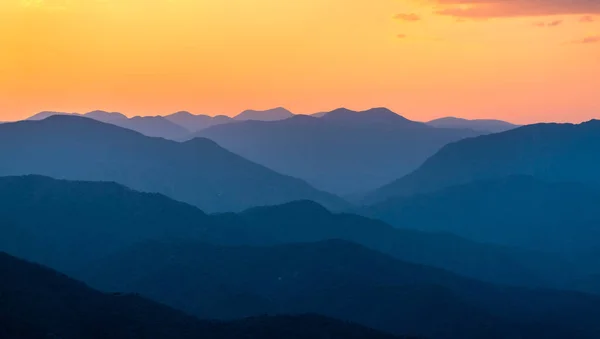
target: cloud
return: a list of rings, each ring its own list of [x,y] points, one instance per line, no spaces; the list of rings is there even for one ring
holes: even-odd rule
[[[585,15],[600,14],[600,0],[431,0],[438,5],[436,12],[437,14],[470,19],[480,19],[510,17],[524,17],[541,16],[564,15],[574,15],[578,14]]]
[[[600,43],[600,35],[594,35],[596,36],[591,36],[583,38],[584,39],[577,40],[570,42],[573,44],[589,44]]]
[[[580,18],[579,22],[586,23],[590,23],[595,21],[595,19],[594,17],[590,15],[587,15]]]
[[[420,19],[422,18],[418,15],[413,13],[402,13],[394,16],[395,19],[399,20],[413,22],[422,20]]]
[[[397,34],[397,35],[396,37],[400,39],[404,39],[408,37],[406,34]]]
[[[539,27],[556,27],[562,24],[563,22],[563,20],[554,20],[556,21],[546,22],[536,22],[535,21],[534,26]]]

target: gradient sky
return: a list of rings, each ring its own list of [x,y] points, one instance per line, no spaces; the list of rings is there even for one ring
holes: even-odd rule
[[[493,117],[524,123],[539,121],[581,121],[600,117],[600,0],[0,0],[0,120],[20,119],[42,110],[73,111],[82,112],[98,109],[123,112],[129,116],[167,114],[181,109],[200,114],[235,114],[246,108],[263,109],[282,105],[297,113],[312,113],[344,106],[355,110],[384,105],[416,121],[451,115],[469,118]]]

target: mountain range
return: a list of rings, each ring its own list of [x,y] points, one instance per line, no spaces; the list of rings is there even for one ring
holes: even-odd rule
[[[0,178],[0,203],[5,208],[0,214],[0,249],[16,256],[44,264],[70,274],[76,273],[88,263],[141,242],[154,241],[195,241],[230,246],[264,246],[305,242],[314,242],[336,239],[354,242],[402,260],[443,268],[467,276],[491,282],[531,286],[558,287],[568,285],[574,280],[583,279],[597,272],[587,267],[576,269],[566,258],[528,250],[478,243],[447,234],[428,233],[394,228],[380,221],[350,214],[334,214],[314,202],[300,201],[278,206],[254,208],[237,214],[231,213],[208,215],[193,206],[174,201],[162,195],[136,192],[114,183],[66,181],[37,176]]]
[[[250,120],[263,121],[275,121],[282,120],[293,117],[295,115],[288,110],[282,107],[277,107],[277,108],[265,110],[246,110],[237,115],[233,119],[237,121],[246,121]]]
[[[167,139],[179,139],[189,134],[190,130],[177,123],[171,121],[168,117],[154,116],[148,116],[144,117],[138,116],[129,118],[121,113],[115,112],[109,112],[97,110],[83,114],[75,113],[68,113],[47,111],[41,112],[27,119],[35,121],[42,120],[50,117],[59,115],[64,116],[80,116],[111,124],[136,131],[150,137],[161,137]]]
[[[282,175],[245,159],[222,148],[212,141],[200,138],[181,143],[158,138],[151,138],[130,130],[83,117],[71,116],[52,116],[40,121],[25,121],[0,125],[0,175],[40,174],[63,179],[105,181],[113,181],[141,191],[162,193],[175,199],[193,204],[208,212],[241,210],[253,206],[277,204],[300,199],[314,200],[334,209],[344,208],[346,204],[342,199],[315,189],[301,180]]]
[[[399,227],[437,232],[448,232],[478,241],[552,252],[574,253],[593,250],[599,246],[597,241],[600,237],[600,216],[596,211],[600,203],[600,188],[579,183],[547,182],[529,176],[516,175],[507,177],[478,181],[451,187],[430,193],[411,196],[393,198],[363,209],[364,215],[379,218]]]
[[[197,132],[192,136],[209,138],[225,148],[250,160],[261,164],[278,172],[300,178],[320,189],[340,195],[352,194],[377,188],[415,169],[431,155],[448,143],[481,134],[467,129],[444,129],[431,127],[425,124],[408,120],[395,113],[384,108],[377,108],[362,112],[340,109],[329,112],[320,117],[296,115],[288,119],[268,122],[262,121],[250,121],[214,126]]]
[[[165,116],[164,118],[190,131],[190,132],[194,132],[216,125],[233,122],[233,119],[227,116],[221,115],[214,116],[202,115],[196,115],[186,111],[181,111]],[[182,134],[177,139],[188,136]]]
[[[512,175],[530,175],[539,179],[551,181],[580,182],[597,186],[600,182],[600,121],[594,120],[581,124],[540,124],[524,126],[505,132],[465,139],[446,145],[415,171],[403,177],[366,194],[363,203],[369,204],[384,201],[389,198],[431,192],[452,186],[459,185],[475,181],[506,177]]]
[[[154,137],[160,137],[173,140],[181,140],[189,137],[191,133],[216,125],[241,121],[253,120],[266,121],[272,121],[285,119],[293,116],[294,114],[282,107],[278,108],[261,111],[257,110],[246,110],[232,118],[224,115],[211,116],[207,115],[196,115],[186,111],[181,111],[164,116],[137,116],[130,118],[119,112],[110,112],[98,110],[85,113],[73,113],[49,111],[40,112],[28,118],[27,120],[42,120],[55,115],[66,115],[81,116],[112,124],[139,132],[147,136]]]
[[[519,127],[519,126],[502,120],[484,119],[477,119],[471,120],[453,117],[446,117],[437,119],[427,122],[428,125],[439,128],[455,128],[470,129],[484,133],[499,133]]]
[[[115,294],[105,294],[94,290],[81,283],[50,269],[0,253],[0,338],[39,339],[52,338],[75,339],[85,338],[94,339],[106,338],[119,339],[183,339],[190,338],[225,339],[241,338],[254,339],[276,338],[309,339],[329,338],[334,339],[358,338],[365,339],[373,338],[384,339],[401,338],[385,334],[353,324],[313,315],[258,317],[228,322],[202,321],[178,311],[135,295]]]
[[[88,275],[86,281],[107,291],[135,292],[198,316],[208,318],[230,319],[261,314],[297,314],[317,312],[324,315],[355,322],[388,332],[435,338],[563,338],[567,337],[594,338],[600,335],[600,326],[597,322],[600,312],[600,297],[578,293],[527,289],[492,285],[460,277],[446,271],[400,261],[354,244],[336,240],[315,243],[282,245],[271,247],[224,247],[194,243],[159,244],[155,243],[141,244],[87,267]]]

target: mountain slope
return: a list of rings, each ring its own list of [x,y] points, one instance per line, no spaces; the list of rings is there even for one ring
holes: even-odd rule
[[[389,254],[399,259],[444,268],[469,276],[489,281],[534,286],[553,286],[570,276],[576,277],[569,262],[564,263],[562,259],[534,252],[476,243],[455,236],[396,229],[379,221],[348,214],[333,214],[314,202],[302,201],[279,206],[256,208],[237,214],[208,215],[189,205],[173,201],[161,195],[140,193],[113,183],[60,181],[42,177],[30,176],[0,178],[0,241],[0,249],[14,255],[43,264],[67,273],[73,273],[89,262],[142,241],[164,241],[193,240],[226,245],[268,245],[341,239],[358,243],[375,250]],[[593,272],[584,271],[581,278]]]
[[[257,339],[274,338],[310,339],[333,338],[343,339],[348,338],[394,338],[394,337],[352,324],[312,315],[296,316],[260,317],[225,323],[202,321],[166,307],[133,295],[105,294],[96,291],[55,271],[0,253],[0,338],[30,339],[57,338],[69,339],[90,338],[135,339],[202,338],[213,339],[253,338]]]
[[[415,171],[366,195],[365,203],[380,202],[392,197],[430,192],[444,188],[474,181],[505,177],[512,174],[531,175],[540,179],[554,181],[574,181],[600,184],[600,121],[593,120],[579,125],[565,124],[542,124],[525,126],[506,132],[462,140],[448,145],[426,161],[422,166]]]
[[[316,187],[333,193],[345,195],[370,190],[385,184],[403,174],[408,174],[445,144],[478,134],[469,130],[440,129],[429,127],[424,124],[410,121],[386,109],[379,108],[361,112],[357,112],[341,109],[330,112],[320,118],[300,115],[284,120],[269,122],[251,121],[215,126],[201,131],[193,135],[209,138],[237,154],[282,173],[303,179]]]
[[[470,129],[487,133],[495,133],[507,131],[519,127],[519,126],[513,124],[505,121],[488,119],[477,119],[471,120],[453,117],[445,117],[427,122],[427,125],[439,128],[461,128]]]
[[[84,114],[74,113],[48,112],[41,112],[27,119],[31,121],[42,120],[55,115],[79,116],[93,119],[98,121],[115,125],[121,127],[136,131],[150,137],[160,137],[173,140],[177,139],[181,139],[188,135],[191,131],[184,127],[170,121],[163,117],[157,116],[138,116],[129,118],[121,113],[96,110]]]
[[[180,139],[190,133],[189,130],[175,123],[174,123],[163,117],[158,116],[152,117],[145,117],[138,116],[128,119],[109,122],[118,126],[136,131],[150,137],[159,137],[173,140]]]
[[[345,202],[334,196],[317,190],[300,180],[282,175],[249,161],[222,148],[210,140],[198,138],[184,143],[179,143],[158,138],[150,138],[129,130],[82,117],[66,116],[54,116],[41,121],[26,121],[0,125],[0,175],[40,174],[53,177],[77,180],[114,181],[137,190],[162,193],[175,199],[199,206],[206,211],[236,211],[253,206],[274,204],[301,199],[306,199],[318,201],[333,209],[345,206]]]
[[[233,118],[234,120],[241,121],[255,120],[258,121],[276,121],[286,119],[295,115],[288,110],[282,107],[261,111],[257,110],[247,110],[242,112]]]
[[[452,187],[424,195],[393,199],[365,208],[365,214],[376,217],[399,227],[436,232],[450,232],[473,240],[539,250],[570,253],[591,250],[597,247],[600,236],[600,217],[596,211],[600,203],[600,189],[581,184],[563,183],[548,183],[529,176],[511,176],[506,178],[481,181]]]
[[[574,293],[501,287],[463,278],[442,270],[402,262],[354,244],[341,241],[327,241],[313,244],[291,244],[273,247],[218,247],[193,243],[162,244],[150,243],[141,245],[90,266],[87,281],[106,290],[135,292],[203,317],[227,318],[258,314],[318,312],[322,314],[356,322],[386,331],[438,338],[513,338],[517,337],[550,338],[573,337],[592,338],[600,334],[600,326],[596,321],[600,314],[600,297]]]
[[[231,118],[223,115],[215,116],[214,117],[206,115],[195,115],[190,113],[186,111],[181,111],[166,116],[164,118],[168,120],[183,127],[192,132],[195,132],[212,126],[230,122],[233,120]]]

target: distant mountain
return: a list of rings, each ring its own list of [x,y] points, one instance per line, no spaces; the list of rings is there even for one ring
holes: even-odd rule
[[[399,227],[435,232],[448,232],[478,241],[555,252],[577,252],[596,249],[600,236],[600,216],[596,211],[600,203],[600,189],[581,184],[559,183],[547,183],[528,176],[511,176],[504,178],[477,182],[451,187],[432,193],[402,198],[395,198],[363,209],[367,215],[379,218]]]
[[[396,229],[379,221],[348,214],[333,214],[314,202],[300,201],[278,206],[251,209],[239,214],[229,213],[209,216],[192,206],[171,200],[161,195],[136,192],[114,183],[92,182],[72,182],[36,176],[0,178],[0,238],[0,250],[72,274],[90,262],[143,241],[198,241],[226,245],[269,245],[339,239],[355,242],[403,260],[436,266],[488,281],[533,286],[558,286],[571,278],[586,277],[596,271],[573,271],[570,261],[534,252],[475,243],[455,236]]]
[[[98,110],[94,111],[93,111],[83,114],[82,116],[94,119],[99,121],[106,122],[111,122],[111,123],[123,121],[128,119],[128,117],[121,113],[117,112],[109,112]]]
[[[399,259],[447,269],[460,274],[487,281],[532,286],[561,286],[566,282],[565,277],[585,275],[591,269],[587,266],[575,270],[565,258],[533,251],[526,251],[515,248],[498,246],[473,242],[447,233],[427,233],[411,230],[394,228],[380,221],[351,214],[334,214],[313,202],[301,201],[278,206],[257,207],[243,212],[235,217],[231,215],[220,216],[225,220],[222,224],[235,225],[235,230],[228,231],[228,234],[241,234],[245,236],[235,243],[230,235],[228,244],[242,244],[265,245],[283,243],[322,241],[328,239],[340,239],[357,243],[377,251],[389,254]]]
[[[38,339],[51,338],[74,339],[86,338],[93,339],[107,338],[118,339],[193,339],[202,338],[213,339],[232,339],[243,338],[254,339],[277,338],[308,339],[335,338],[339,339],[354,338],[370,338],[391,339],[395,337],[356,325],[314,315],[263,317],[259,317],[229,322],[202,321],[169,308],[134,295],[104,294],[90,288],[55,271],[0,253],[0,338]]]
[[[192,206],[172,200],[159,194],[140,193],[114,183],[104,182],[86,182],[58,180],[37,176],[26,176],[22,177],[0,177],[0,205],[4,207],[0,212],[0,250],[25,259],[40,263],[70,274],[75,268],[141,241],[176,239],[205,239],[206,228],[215,228],[214,224],[206,214]]]
[[[532,290],[491,285],[460,277],[442,270],[406,263],[351,243],[336,240],[310,244],[292,244],[273,247],[219,247],[194,243],[161,244],[153,243],[142,244],[88,267],[90,273],[87,281],[108,291],[135,292],[198,316],[225,319],[255,314],[296,313],[318,312],[325,315],[355,322],[385,331],[437,338],[597,338],[600,334],[600,297],[575,293],[546,290]]]
[[[254,120],[261,121],[274,121],[286,119],[295,115],[288,110],[282,107],[261,111],[255,110],[247,110],[234,117],[235,120],[242,121]]]
[[[160,137],[173,140],[180,139],[190,133],[189,130],[175,123],[174,123],[163,117],[158,116],[152,117],[151,116],[145,117],[137,116],[129,119],[114,121],[106,121],[108,122],[124,128],[127,128],[141,133],[147,136],[154,137]]]
[[[195,132],[212,126],[231,122],[233,119],[229,117],[222,115],[214,116],[214,117],[206,115],[195,115],[190,113],[186,111],[180,111],[164,117],[174,123],[179,125],[192,132]]]
[[[507,131],[519,127],[519,126],[505,121],[489,119],[477,119],[471,120],[453,117],[446,117],[427,122],[428,125],[440,128],[457,128],[472,129],[478,131],[490,133],[495,133]]]
[[[389,127],[391,126],[405,128],[426,129],[427,126],[422,123],[409,120],[397,114],[386,108],[381,107],[359,112],[350,110],[345,108],[341,108],[324,114],[320,117],[323,120],[340,124],[355,125],[359,127],[370,127],[371,125]]]
[[[315,189],[303,181],[279,174],[227,151],[210,140],[199,138],[183,143],[174,142],[159,138],[150,138],[129,130],[82,117],[70,116],[55,116],[39,121],[26,121],[0,125],[0,175],[38,174],[62,179],[101,181],[114,181],[141,191],[162,193],[172,198],[198,206],[208,212],[241,210],[253,206],[277,204],[300,199],[314,200],[334,209],[344,208],[347,204],[339,198]]]
[[[53,111],[42,111],[26,119],[29,120],[42,120],[47,118],[51,116],[60,115],[76,115],[80,116],[82,114],[76,113],[57,112]]]
[[[586,277],[594,270],[573,270],[571,262],[561,258],[534,252],[475,243],[455,236],[396,229],[379,221],[348,214],[333,214],[314,202],[303,201],[277,206],[251,209],[239,214],[230,213],[208,216],[194,207],[171,200],[162,195],[137,192],[116,184],[99,182],[72,182],[36,176],[0,178],[0,205],[4,207],[0,214],[0,250],[72,274],[89,262],[142,241],[159,241],[194,240],[225,245],[268,245],[340,239],[355,242],[403,260],[439,267],[487,281],[532,286],[560,286],[574,279]]]
[[[471,130],[439,129],[408,120],[386,109],[381,108],[360,112],[341,109],[327,113],[321,118],[298,115],[288,119],[272,122],[251,121],[214,126],[201,131],[193,135],[209,138],[235,153],[282,173],[303,179],[320,189],[342,195],[352,194],[370,190],[385,184],[396,178],[413,170],[445,144],[479,134]]]
[[[484,180],[504,177],[510,175],[530,175],[543,180],[581,182],[600,185],[600,121],[594,120],[579,125],[567,124],[541,124],[525,126],[505,132],[466,139],[447,145],[415,171],[366,195],[365,203],[377,203],[396,196],[404,196],[435,191],[443,188],[479,180]]]
[[[151,137],[161,137],[167,139],[181,139],[187,136],[191,131],[160,116],[147,116],[143,117],[139,116],[129,118],[121,113],[96,110],[85,114],[73,113],[49,112],[41,112],[27,119],[28,120],[42,120],[55,115],[82,116],[106,123],[133,130]]]

